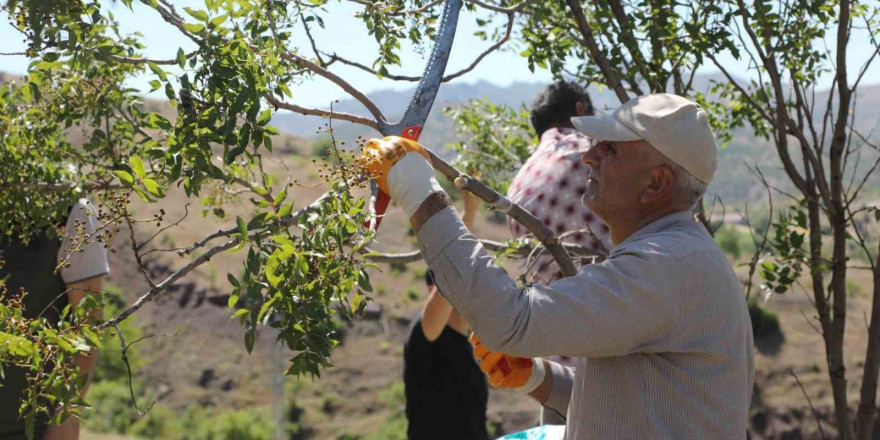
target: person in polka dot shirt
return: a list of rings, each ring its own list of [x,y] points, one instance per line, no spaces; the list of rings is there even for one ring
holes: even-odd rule
[[[587,167],[581,159],[590,146],[591,140],[574,129],[570,117],[593,115],[593,108],[588,94],[581,86],[571,81],[559,80],[547,86],[538,93],[532,102],[530,120],[535,131],[540,134],[540,143],[509,185],[507,197],[542,220],[557,236],[568,231],[590,229],[596,234],[579,233],[569,237],[563,241],[581,245],[601,252],[612,247],[607,227],[582,204],[582,197],[587,189]],[[538,284],[547,284],[563,276],[550,254],[540,257],[527,275],[528,279]],[[531,233],[512,218],[508,218],[508,227],[515,238]]]

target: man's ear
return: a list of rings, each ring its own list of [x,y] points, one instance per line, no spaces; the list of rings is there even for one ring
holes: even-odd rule
[[[641,195],[640,200],[643,203],[651,203],[668,197],[672,193],[675,182],[675,177],[673,172],[666,166],[661,166],[651,170],[649,176],[650,178]]]
[[[577,102],[575,105],[575,116],[585,116],[585,106],[583,102]]]

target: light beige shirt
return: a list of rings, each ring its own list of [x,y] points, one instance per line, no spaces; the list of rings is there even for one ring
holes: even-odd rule
[[[553,386],[545,406],[567,416],[566,439],[638,440],[651,439],[745,439],[753,380],[753,341],[748,313],[741,286],[732,268],[710,235],[685,212],[672,214],[647,225],[613,248],[604,262],[582,267],[577,275],[546,285],[518,286],[467,230],[452,207],[432,216],[418,232],[420,248],[442,294],[459,311],[489,349],[523,357],[562,355],[579,358],[575,369],[552,364]]]

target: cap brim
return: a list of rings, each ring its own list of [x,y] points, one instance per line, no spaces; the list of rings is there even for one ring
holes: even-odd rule
[[[604,141],[623,142],[641,140],[644,138],[621,123],[616,118],[609,116],[583,116],[581,117],[572,117],[571,121],[576,129],[587,136],[595,140]]]

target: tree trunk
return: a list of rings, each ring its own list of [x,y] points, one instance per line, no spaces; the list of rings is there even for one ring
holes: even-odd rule
[[[880,372],[880,245],[878,245],[878,252],[873,271],[873,285],[872,310],[869,331],[869,336],[861,390],[861,399],[858,412],[857,425],[857,435],[860,440],[868,440],[872,439],[874,421],[876,409],[876,400],[878,376]]]

